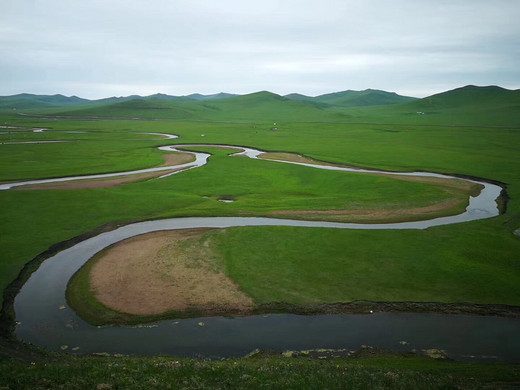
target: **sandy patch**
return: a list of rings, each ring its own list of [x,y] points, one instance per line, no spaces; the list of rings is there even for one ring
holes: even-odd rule
[[[346,167],[353,168],[355,167],[344,165],[334,164],[325,162],[321,162],[308,157],[293,153],[277,152],[268,152],[262,153],[259,157],[260,159],[284,161],[302,163],[317,165],[330,166]]]
[[[306,219],[319,220],[325,220],[343,222],[387,222],[408,220],[419,215],[424,215],[426,219],[430,215],[454,208],[465,200],[460,199],[460,191],[466,191],[474,195],[481,190],[484,186],[460,179],[454,179],[427,177],[411,176],[402,176],[379,172],[370,173],[362,172],[366,174],[381,176],[399,180],[426,183],[442,186],[446,192],[454,196],[454,198],[428,206],[413,208],[407,208],[387,210],[374,209],[360,210],[283,210],[269,213],[269,215],[279,217],[283,216],[290,217],[300,216]],[[284,153],[264,153],[259,158],[270,160],[277,160],[317,165],[356,168],[346,165],[320,162],[311,158],[292,153]]]
[[[172,171],[168,170],[143,174],[120,176],[114,178],[104,179],[90,179],[56,183],[49,183],[34,185],[27,185],[13,188],[13,190],[65,190],[84,189],[105,188],[112,187],[132,182],[160,177],[161,176],[178,171],[174,169]]]
[[[363,172],[363,174],[369,174],[387,177],[400,180],[437,184],[449,187],[465,190],[470,190],[477,184],[461,179],[447,179],[430,177],[408,176],[402,176],[381,172],[382,173],[377,172],[371,173]],[[303,163],[316,165],[352,168],[356,169],[357,167],[341,164],[336,164],[318,161],[308,157],[292,153],[272,153],[268,152],[260,155],[261,159],[286,161],[291,162]]]
[[[483,186],[478,184],[474,183],[461,179],[450,179],[430,177],[408,176],[402,176],[380,173],[378,173],[375,175],[387,177],[399,180],[407,181],[411,181],[425,183],[437,184],[446,187],[467,191],[471,191],[474,186],[479,186],[477,187],[483,188]]]
[[[291,217],[300,216],[306,219],[317,220],[323,220],[343,222],[368,222],[372,223],[393,221],[397,222],[410,219],[419,215],[424,216],[426,219],[431,214],[448,210],[462,203],[462,200],[456,199],[450,199],[448,200],[427,206],[415,208],[386,210],[372,210],[368,209],[358,210],[282,210],[269,213],[269,215],[279,217],[284,216]]]
[[[157,232],[143,235],[126,240],[105,251],[92,267],[90,275],[91,287],[98,300],[110,308],[127,313],[145,315],[158,314],[173,310],[178,311],[194,308],[209,310],[216,308],[233,312],[246,311],[252,307],[253,301],[228,278],[215,260],[210,241],[202,242],[204,232],[209,229],[191,229],[187,230]]]
[[[161,156],[164,158],[165,162],[162,166],[178,165],[185,164],[191,162],[193,162],[195,159],[194,155],[190,153],[180,152],[174,152],[170,153],[164,154]]]
[[[125,175],[102,179],[92,179],[78,180],[63,182],[39,184],[22,186],[12,188],[15,190],[65,190],[84,189],[107,188],[137,181],[151,179],[179,171],[180,170],[173,167],[172,170],[168,170],[132,175]],[[175,152],[162,155],[165,161],[161,166],[175,166],[191,162],[195,159],[193,155],[189,153],[181,153]]]

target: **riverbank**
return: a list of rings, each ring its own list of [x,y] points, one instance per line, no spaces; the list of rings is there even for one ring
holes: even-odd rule
[[[238,244],[227,237],[233,233],[226,230],[214,231],[206,229],[189,229],[149,233],[122,241],[103,250],[85,264],[71,279],[67,287],[67,303],[81,318],[94,325],[118,324],[127,325],[152,322],[167,319],[212,316],[241,316],[272,313],[288,313],[308,315],[339,314],[369,314],[379,312],[415,312],[457,314],[489,315],[520,318],[520,307],[511,305],[483,304],[464,302],[392,302],[360,300],[337,302],[322,301],[332,294],[331,287],[339,284],[344,277],[342,267],[352,268],[344,264],[328,273],[339,277],[330,279],[325,283],[326,295],[312,296],[313,288],[320,295],[320,286],[316,282],[307,284],[300,290],[274,278],[283,271],[275,267],[273,272],[268,271],[269,267],[264,267],[261,272],[254,272],[254,279],[260,279],[259,285],[269,285],[266,297],[254,292],[251,296],[244,293],[243,288],[251,278],[239,278],[239,286],[230,277],[231,262],[238,261],[243,268],[251,270],[256,259],[250,263],[244,253],[226,261],[220,248],[225,247],[226,252]],[[343,295],[336,295],[337,298],[355,296],[371,283],[380,287],[383,279],[369,272],[363,282],[358,275],[356,282],[359,286],[350,287],[345,283]],[[317,273],[330,266],[325,259],[310,272]],[[288,301],[272,301],[281,288]],[[296,256],[299,267],[304,268],[303,256]],[[388,294],[379,288],[379,296],[383,297]],[[246,245],[255,245],[251,239],[246,239]],[[295,265],[283,265],[292,269]],[[306,299],[297,298],[305,294]],[[324,250],[323,257],[328,258]],[[293,279],[299,277],[293,273]],[[416,270],[418,278],[420,271]]]

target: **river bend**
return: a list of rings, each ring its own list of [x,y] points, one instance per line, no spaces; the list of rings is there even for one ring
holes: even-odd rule
[[[66,304],[65,294],[68,281],[81,266],[102,249],[127,238],[154,231],[209,227],[220,228],[243,226],[296,226],[306,228],[370,229],[419,229],[492,217],[499,214],[495,200],[500,195],[501,187],[483,181],[469,180],[484,186],[480,194],[471,198],[466,211],[458,215],[422,221],[382,224],[359,224],[264,218],[219,217],[197,218],[174,218],[130,224],[85,240],[45,260],[24,285],[14,301],[17,323],[16,334],[21,340],[53,350],[80,353],[102,352],[145,355],[168,354],[180,356],[217,358],[243,356],[254,349],[295,350],[326,348],[354,350],[364,345],[394,350],[413,350],[442,349],[452,358],[464,361],[495,361],[520,362],[520,320],[510,318],[417,313],[377,313],[369,315],[340,314],[336,315],[302,316],[290,314],[263,315],[238,318],[211,317],[200,319],[167,320],[148,325],[130,327],[92,326],[81,319]],[[120,173],[38,180],[5,184],[0,189],[5,190],[22,185],[107,177],[164,170],[197,168],[207,163],[209,154],[193,152],[196,161],[178,166],[163,167]],[[281,161],[315,168],[350,172],[377,173],[381,171]],[[242,150],[234,154],[257,158],[264,152],[252,148],[234,147]],[[384,172],[388,174],[450,178],[450,176],[423,172],[404,173]],[[160,147],[166,151],[181,151],[177,148],[220,145],[185,144]]]

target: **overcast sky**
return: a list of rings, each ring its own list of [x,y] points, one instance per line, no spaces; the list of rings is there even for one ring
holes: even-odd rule
[[[422,97],[469,84],[496,85],[511,89],[520,89],[520,0],[263,0],[259,1],[235,0],[0,0],[0,96],[22,93],[77,95],[88,99],[135,94],[147,95],[159,92],[174,95],[182,95],[196,92],[208,94],[222,91],[241,94],[264,90],[282,94],[297,92],[312,96],[342,90],[380,89],[418,97]]]

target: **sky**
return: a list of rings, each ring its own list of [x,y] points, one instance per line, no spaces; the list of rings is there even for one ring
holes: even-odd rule
[[[423,97],[466,85],[497,85],[510,89],[520,89],[520,0],[265,0],[259,1],[238,0],[0,0],[0,96],[22,93],[74,95],[90,99],[137,94],[143,96],[158,93],[181,95],[196,93],[210,94],[224,92],[243,94],[265,90],[283,95],[295,92],[311,96],[346,90],[380,89],[410,96]]]

